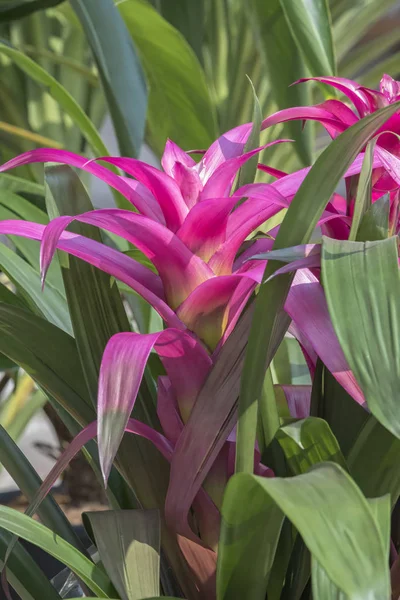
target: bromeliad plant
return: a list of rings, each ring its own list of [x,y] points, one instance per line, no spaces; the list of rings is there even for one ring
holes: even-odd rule
[[[101,157],[93,161],[64,150],[42,149],[24,153],[1,167],[1,171],[36,162],[59,162],[68,167],[47,167],[49,224],[7,219],[0,222],[0,233],[41,241],[40,260],[43,285],[57,249],[71,256],[59,256],[80,359],[75,363],[73,339],[20,309],[3,308],[9,331],[48,331],[54,343],[49,352],[69,347],[72,357],[64,369],[30,341],[25,355],[18,344],[8,351],[12,359],[29,365],[39,384],[55,399],[69,427],[84,426],[38,491],[30,490],[30,514],[37,510],[60,472],[76,452],[97,436],[101,472],[115,506],[121,507],[120,480],[114,464],[132,486],[142,507],[163,509],[162,544],[186,598],[233,598],[390,598],[389,557],[390,513],[400,494],[397,470],[400,430],[396,400],[398,377],[397,305],[398,269],[398,192],[400,177],[397,126],[399,106],[396,83],[385,75],[379,93],[332,77],[329,82],[349,92],[359,114],[335,99],[316,107],[286,109],[263,120],[261,130],[288,119],[318,119],[334,139],[312,167],[288,174],[257,163],[258,143],[260,123],[246,124],[225,133],[204,152],[199,162],[168,139],[162,159],[162,171],[133,158]],[[108,513],[101,528],[96,516],[88,516],[99,554],[121,599],[159,595],[157,518],[143,515],[148,532],[141,539],[139,513]],[[93,393],[93,372],[82,383],[80,365],[87,367],[104,340],[104,325],[95,318],[109,316],[109,280],[96,269],[120,281],[149,303],[164,321],[164,329],[147,334],[132,333],[118,315],[119,332],[107,337],[99,374],[96,414],[85,396],[85,387]],[[0,526],[35,542],[35,535],[97,595],[107,597],[115,593],[103,570],[62,542],[57,550],[44,527],[0,508]],[[136,209],[81,210],[89,204],[84,189],[69,167],[78,167],[100,178],[124,196]],[[129,468],[149,464],[142,454],[151,456],[151,445],[125,447],[124,431],[148,439],[170,465],[167,495],[153,495],[151,478],[166,470],[162,461],[157,472],[140,471],[151,483],[132,477]],[[301,365],[308,370],[302,386],[279,374],[279,353],[293,343],[301,350]],[[142,564],[138,544],[141,540],[153,549],[151,587],[144,587],[132,572]],[[123,239],[141,252],[122,252],[100,237],[98,228]],[[394,595],[398,587],[397,530],[392,527],[391,556]],[[59,383],[73,363],[79,365],[75,387]],[[102,338],[97,347],[84,336],[90,329],[90,315]],[[275,178],[272,183],[253,183],[257,167]],[[343,176],[347,185],[346,199],[335,191]],[[77,202],[66,209],[66,183]],[[156,421],[151,386],[157,377],[157,382]],[[135,549],[121,576],[121,563],[128,560],[128,545]],[[163,591],[174,590],[164,574]],[[123,176],[103,165],[99,161],[122,170]]]

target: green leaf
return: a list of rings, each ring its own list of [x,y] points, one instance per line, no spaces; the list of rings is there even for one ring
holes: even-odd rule
[[[168,0],[160,0],[157,7],[162,16],[174,27],[182,33],[196,54],[200,62],[203,63],[203,50],[204,26],[204,20],[205,4],[204,0],[200,0],[194,3],[188,3],[187,0],[176,0],[172,3]]]
[[[302,54],[312,76],[336,76],[336,65],[332,34],[331,19],[330,12],[327,0],[280,0],[283,10],[291,32],[299,50]]]
[[[104,571],[93,563],[75,548],[59,536],[55,534],[48,528],[29,517],[11,508],[4,506],[0,506],[0,527],[41,548],[68,567],[95,593],[106,597],[107,598],[112,597],[113,591],[113,587]]]
[[[365,213],[360,224],[357,234],[357,241],[370,241],[386,239],[389,235],[390,196],[386,194],[374,202],[371,206]]]
[[[230,480],[226,489],[222,511],[222,522],[217,571],[217,592],[223,600],[235,599],[242,596],[249,600],[264,600],[269,573],[274,556],[283,513],[291,520],[314,557],[326,571],[329,578],[353,600],[365,597],[378,600],[390,597],[389,569],[387,564],[389,540],[382,537],[386,532],[382,531],[369,504],[354,482],[341,467],[333,463],[321,463],[305,474],[289,478],[263,478],[245,473],[236,474]],[[386,518],[389,518],[389,505],[387,497],[385,503]]]
[[[85,425],[95,419],[95,413],[90,402],[74,340],[69,335],[45,320],[25,310],[0,303],[0,351],[24,369],[47,393],[54,397],[80,424]]]
[[[260,147],[260,133],[262,118],[261,107],[252,82],[249,78],[249,81],[253,94],[253,105],[252,128],[244,149],[244,153]],[[257,172],[257,166],[259,158],[256,154],[242,166],[239,173],[238,183],[238,187],[251,183],[253,183]]]
[[[372,201],[372,175],[373,159],[376,140],[372,140],[366,147],[362,168],[360,173],[355,201],[354,210],[351,227],[348,240],[355,241],[362,219],[367,211],[371,207]]]
[[[27,179],[10,174],[6,173],[0,173],[0,190],[8,189],[10,192],[19,193],[28,193],[40,196],[44,196],[44,187],[39,183],[27,180]]]
[[[51,96],[70,117],[76,126],[78,127],[96,155],[103,156],[109,154],[97,130],[84,111],[76,102],[70,93],[62,86],[45,70],[37,63],[18,50],[12,47],[0,42],[0,53],[8,57],[31,78],[39,84],[43,86]]]
[[[322,397],[315,415],[326,420],[337,440],[344,456],[347,457],[358,435],[361,431],[368,419],[368,412],[356,402],[343,388],[336,380],[330,372],[324,367],[323,374]]]
[[[13,588],[22,600],[36,600],[39,598],[45,598],[49,600],[59,600],[60,596],[55,589],[46,576],[26,549],[19,543],[14,545],[13,551],[7,562],[7,579]],[[0,569],[3,567],[5,558],[9,545],[12,540],[12,536],[3,530],[0,530]]]
[[[147,91],[141,64],[134,45],[119,13],[112,0],[71,0],[71,4],[83,27],[97,65],[117,138],[121,155],[134,157],[138,155],[143,141],[146,117],[147,99]]]
[[[269,78],[272,83],[271,94],[277,106],[281,109],[310,104],[309,91],[306,86],[290,85],[299,79],[309,75],[289,28],[279,0],[252,0],[254,9],[253,20],[254,35],[258,36],[264,60],[266,64]],[[304,133],[300,123],[294,121],[285,125],[284,129],[290,138],[296,140],[296,149],[300,159],[304,165],[308,165],[312,162],[311,139],[308,134],[310,127]]]
[[[204,73],[193,51],[181,34],[156,12],[148,3],[141,0],[123,0],[118,3],[118,8],[138,49],[149,85],[149,103],[147,119],[147,133],[146,138],[151,148],[160,156],[163,151],[166,139],[171,138],[184,149],[208,147],[217,135],[214,110],[211,102]]]
[[[85,513],[85,519],[89,520],[99,554],[103,564],[122,600],[138,600],[160,593],[159,586],[160,518],[157,510],[131,510],[129,511],[106,511]]]
[[[34,269],[24,260],[6,246],[0,243],[0,266],[14,284],[33,310],[44,316],[55,325],[72,335],[72,328],[65,300],[57,290],[50,284],[42,291],[39,273]]]
[[[337,336],[345,357],[363,392],[369,408],[376,418],[393,434],[400,438],[400,423],[397,399],[400,370],[400,314],[398,304],[400,292],[400,283],[398,263],[398,237],[372,242],[358,242],[340,241],[323,237],[321,260],[322,277],[330,316]],[[343,277],[347,278],[343,287]]]
[[[12,0],[4,2],[0,7],[0,23],[4,23],[10,21],[14,21],[28,16],[38,11],[59,5],[65,0],[32,0],[28,2],[25,0]]]
[[[338,443],[327,423],[322,419],[310,417],[309,418],[293,422],[280,428],[277,432],[276,436],[284,452],[289,467],[292,473],[296,475],[307,472],[309,468],[319,463],[329,461],[337,463],[343,468],[347,470],[346,462],[341,451]]]
[[[291,203],[280,228],[274,246],[274,250],[308,243],[316,225],[324,209],[342,176],[368,141],[399,107],[399,102],[380,110],[359,121],[336,138],[319,157],[307,175]],[[262,286],[256,300],[251,329],[247,344],[247,351],[241,381],[237,443],[238,469],[252,472],[255,435],[257,414],[253,407],[259,397],[265,372],[289,324],[287,316],[283,311],[284,303],[293,278],[293,274],[284,274],[269,281]],[[279,268],[280,262],[269,261],[264,276],[265,281]],[[225,352],[232,351],[228,345]],[[223,361],[223,352],[219,355]]]
[[[326,572],[317,561],[313,557],[312,562],[312,589],[314,598],[322,598],[325,600],[348,600],[348,596],[341,591],[329,578]],[[390,510],[388,510],[388,497],[368,499],[369,505],[373,513],[384,541],[387,549],[389,545],[390,531]]]
[[[29,502],[34,496],[42,482],[40,478],[24,454],[3,427],[0,426],[0,447],[1,463],[10,475]],[[66,517],[51,495],[48,495],[43,502],[38,511],[38,514],[42,522],[53,531],[78,548],[82,545],[73,530]]]

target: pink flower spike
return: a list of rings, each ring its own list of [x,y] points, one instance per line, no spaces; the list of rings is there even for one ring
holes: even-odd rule
[[[227,160],[218,167],[208,179],[200,195],[199,200],[202,201],[211,198],[223,197],[229,194],[232,184],[237,173],[242,166],[255,155],[266,148],[278,144],[293,141],[291,140],[281,139],[283,140],[276,140],[239,156]]]
[[[310,78],[305,78],[298,80],[295,84],[306,82],[311,80],[330,85],[344,93],[351,101],[359,113],[361,118],[370,113],[370,108],[368,100],[360,89],[360,87],[358,83],[345,78],[335,77],[312,77]]]
[[[395,102],[398,98],[400,94],[400,83],[392,78],[390,75],[384,74],[380,82],[380,92],[385,95],[389,103]]]
[[[115,456],[136,400],[144,369],[151,351],[155,348],[162,360],[178,398],[183,418],[187,418],[197,394],[211,366],[211,359],[199,343],[188,333],[173,329],[169,329],[157,333],[143,335],[132,333],[115,334],[108,343],[104,352],[100,370],[98,404],[98,431],[99,453],[102,472],[106,483]]]
[[[196,288],[177,310],[177,315],[182,322],[201,339],[205,342],[210,350],[214,350],[220,340],[233,317],[230,313],[230,303],[239,286],[241,290],[240,301],[244,296],[246,300],[256,284],[253,280],[249,280],[239,275],[229,275],[216,277],[205,282]]]
[[[160,209],[150,202],[148,196],[143,198],[139,192],[135,190],[131,184],[127,184],[126,178],[119,176],[103,166],[99,165],[92,161],[88,161],[87,158],[78,155],[67,151],[48,148],[40,148],[22,154],[12,159],[0,167],[0,172],[4,172],[11,169],[24,165],[33,163],[56,162],[78,168],[90,173],[103,181],[118,191],[125,197],[143,214],[157,221],[160,216]]]
[[[229,159],[241,156],[250,133],[253,124],[249,123],[237,127],[225,133],[212,144],[205,152],[203,157],[197,166],[197,169],[201,180],[204,185],[219,166]]]
[[[196,162],[189,155],[170,139],[167,139],[163,155],[161,159],[161,163],[162,167],[167,174],[171,177],[173,177],[173,169],[176,163],[180,163],[190,168],[196,166]]]
[[[178,230],[177,235],[193,253],[200,257],[207,262],[218,249],[226,240],[226,233],[229,215],[239,200],[236,196],[226,198],[216,198],[202,201],[194,206],[189,213],[180,229]]]
[[[91,211],[74,217],[60,217],[55,219],[48,224],[42,242],[42,267],[45,272],[53,257],[60,234],[71,221],[75,220],[93,225],[102,228],[126,239],[139,248],[153,263],[157,269],[163,282],[166,297],[172,308],[176,308],[200,283],[214,276],[213,272],[200,258],[195,255],[167,228],[141,215],[118,209],[103,209]]]
[[[183,198],[178,185],[171,177],[159,170],[143,162],[133,158],[115,157],[102,157],[97,159],[108,163],[113,164],[135,178],[147,187],[156,199],[163,213],[167,227],[173,231],[175,231],[179,228],[188,212],[188,208]]]
[[[166,304],[160,279],[153,272],[124,254],[95,241],[69,232],[64,232],[57,244],[57,248],[83,260],[125,283],[151,304],[164,320],[168,326],[184,330],[185,326],[177,317],[173,310]],[[8,235],[15,235],[41,241],[44,235],[45,225],[19,220],[0,221],[0,233]]]
[[[262,123],[261,130],[268,128],[276,124],[294,120],[314,120],[319,122],[326,127],[328,131],[343,132],[347,127],[345,124],[333,114],[319,105],[315,106],[305,106],[289,108],[281,110],[266,118]]]

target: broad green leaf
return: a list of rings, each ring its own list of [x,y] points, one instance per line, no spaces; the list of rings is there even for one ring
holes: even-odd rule
[[[284,452],[289,467],[293,474],[296,475],[307,472],[309,468],[319,463],[329,461],[337,463],[343,468],[347,470],[346,462],[341,451],[338,443],[327,423],[322,419],[310,417],[309,418],[293,422],[280,428],[277,432],[276,436]]]
[[[138,156],[143,140],[146,117],[147,99],[147,91],[141,64],[134,45],[119,13],[112,0],[71,0],[71,4],[83,27],[97,65],[118,141],[120,151],[123,156]]]
[[[365,213],[361,221],[358,231],[356,241],[373,241],[386,239],[389,235],[389,225],[390,203],[390,199],[388,194],[386,194],[374,202],[371,206]]]
[[[162,152],[168,136],[184,149],[208,147],[216,136],[214,109],[210,99],[204,74],[193,51],[181,34],[160,15],[144,0],[123,0],[118,3],[118,8],[137,47],[149,85],[149,101],[146,138],[150,146],[159,156]]]
[[[355,241],[364,215],[371,206],[372,200],[372,172],[374,151],[376,142],[377,141],[373,140],[366,146],[365,154],[359,178],[354,206],[354,210],[349,237],[349,241]]]
[[[398,303],[400,292],[400,283],[398,261],[398,238],[394,237],[374,242],[358,242],[340,241],[323,237],[321,260],[322,277],[330,316],[344,354],[364,394],[369,408],[376,418],[393,434],[400,438],[400,422],[397,403],[398,385],[400,374],[400,315]],[[346,286],[342,284],[346,276]]]
[[[253,94],[253,104],[252,127],[250,134],[245,145],[244,152],[248,152],[259,147],[260,145],[260,133],[262,118],[262,114],[260,104],[253,84],[249,78],[249,80]],[[259,158],[256,154],[240,168],[238,182],[238,187],[254,182],[257,171],[257,166]]]
[[[327,0],[280,0],[283,10],[291,32],[299,50],[302,54],[312,76],[336,76],[336,66],[334,48],[333,43],[330,12]]]
[[[50,283],[42,292],[39,273],[34,269],[24,260],[6,246],[0,243],[0,266],[14,284],[33,310],[42,315],[55,325],[72,335],[72,328],[65,300],[57,290],[53,288]]]
[[[305,86],[296,85],[291,86],[296,80],[307,76],[308,72],[291,33],[279,0],[251,0],[254,11],[252,22],[255,36],[257,34],[270,80],[272,82],[271,91],[272,97],[279,109],[310,104],[309,94],[310,90]],[[284,126],[287,136],[296,140],[296,149],[300,159],[304,165],[309,165],[311,161],[311,139],[308,134],[310,127],[303,134],[301,124],[293,121]]]
[[[94,153],[101,156],[107,155],[108,152],[97,130],[84,111],[76,102],[69,92],[62,86],[47,72],[37,63],[15,48],[0,42],[0,53],[8,57],[31,78],[46,89],[51,96],[70,117],[76,126],[81,130],[82,134],[90,145]]]
[[[24,454],[3,427],[0,426],[0,447],[1,463],[13,479],[26,498],[30,501],[42,483],[40,478]],[[80,548],[80,542],[64,514],[50,494],[43,502],[38,512],[42,522],[53,531],[75,546]]]
[[[279,249],[308,243],[316,225],[324,209],[342,176],[368,141],[398,108],[400,102],[380,110],[359,121],[336,138],[318,158],[306,177],[292,201],[280,228],[273,249]],[[238,470],[246,470],[252,473],[255,435],[257,414],[252,407],[258,400],[265,372],[289,324],[289,320],[283,311],[283,306],[293,278],[293,274],[285,274],[270,280],[261,287],[256,301],[241,382],[237,444]],[[279,267],[281,263],[269,260],[264,275],[266,281]],[[229,344],[225,352],[232,351]],[[220,356],[223,361],[222,351]]]
[[[291,520],[314,557],[326,571],[329,578],[353,600],[364,598],[380,600],[390,596],[389,570],[387,564],[388,546],[373,511],[355,483],[342,468],[333,463],[321,463],[305,474],[283,479],[279,478],[263,478],[245,473],[236,474],[230,480],[226,489],[222,511],[222,523],[217,572],[217,592],[220,599],[229,600],[242,596],[250,600],[264,600],[269,573],[272,563],[282,520],[284,514]],[[389,504],[386,498],[385,510],[389,519]]]
[[[160,520],[158,510],[134,510],[132,511],[106,511],[85,513],[85,517],[89,520],[99,554],[103,564],[122,600],[138,600],[160,593],[159,586]]]
[[[400,495],[400,476],[398,466],[400,455],[400,440],[392,434],[371,415],[359,434],[348,456],[348,462],[350,473],[363,492],[368,497],[373,497],[390,494],[393,507]]]
[[[45,598],[49,600],[59,600],[60,596],[55,589],[46,576],[26,549],[19,543],[15,544],[11,555],[7,561],[7,580],[22,600],[36,600],[40,598]],[[3,530],[0,530],[0,569],[3,568],[5,558],[9,545],[12,540],[12,536]]]
[[[48,528],[29,517],[11,508],[4,506],[0,506],[0,527],[41,548],[67,566],[95,593],[108,598],[113,596],[113,587],[104,571],[93,563],[75,548],[59,536],[55,534]]]
[[[329,578],[326,572],[317,561],[313,557],[312,562],[312,582],[313,598],[320,598],[326,600],[348,600],[348,596],[341,591]],[[376,521],[386,548],[388,553],[390,534],[390,508],[388,511],[389,498],[387,496],[379,498],[369,499],[368,502]]]

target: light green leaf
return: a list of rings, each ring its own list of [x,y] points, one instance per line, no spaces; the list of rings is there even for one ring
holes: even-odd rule
[[[360,224],[357,234],[357,241],[370,241],[386,239],[389,235],[390,196],[386,194],[374,202],[371,206],[365,213]]]
[[[13,551],[7,562],[7,578],[10,584],[22,600],[36,600],[39,598],[46,598],[46,600],[59,600],[60,596],[49,581],[48,578],[39,567],[26,549],[19,543],[14,545]],[[13,537],[4,530],[0,530],[0,569],[3,567],[5,558],[9,545]]]
[[[261,107],[252,82],[249,78],[249,82],[253,93],[253,105],[252,128],[249,136],[245,145],[244,152],[248,152],[259,147],[260,145],[260,133],[262,118]],[[259,158],[256,154],[242,166],[239,173],[238,183],[238,187],[254,182],[257,171],[257,166]]]
[[[386,531],[381,531],[373,511],[355,483],[342,468],[333,463],[321,463],[305,474],[283,479],[279,478],[263,478],[245,473],[236,474],[230,480],[226,489],[222,511],[223,516],[217,568],[217,592],[222,600],[235,599],[242,596],[249,600],[264,600],[269,573],[275,552],[283,514],[291,520],[314,557],[326,571],[329,578],[353,600],[364,598],[379,600],[390,597],[390,585],[388,563],[388,539],[382,539]],[[387,497],[384,508],[389,519],[389,505]]]
[[[159,156],[162,152],[167,138],[171,138],[184,149],[208,147],[216,136],[215,117],[204,74],[193,51],[181,34],[164,19],[144,0],[123,0],[118,3],[118,8],[138,49],[149,85],[149,101],[146,138],[150,146]]]
[[[329,7],[327,0],[280,0],[283,10],[291,32],[299,50],[302,54],[312,76],[336,76],[336,66],[334,49],[332,36],[331,19]]]
[[[71,118],[77,127],[81,130],[82,134],[90,145],[94,153],[101,156],[107,155],[108,152],[97,130],[84,111],[76,102],[72,96],[58,82],[37,63],[18,50],[12,47],[0,42],[0,53],[8,57],[31,78],[39,84],[43,85],[51,96]]]
[[[308,243],[318,220],[341,178],[365,145],[376,133],[389,117],[399,109],[400,102],[382,109],[359,121],[336,138],[319,157],[309,172],[292,201],[281,226],[275,242],[274,250]],[[237,469],[252,472],[255,435],[257,415],[254,406],[259,397],[266,370],[290,322],[282,309],[293,278],[293,274],[284,274],[269,281],[262,286],[256,300],[250,335],[248,339],[246,357],[242,375],[239,405],[239,415],[237,436],[237,456],[240,460],[237,464]],[[267,280],[281,265],[275,261],[269,261],[263,279]],[[231,350],[229,345],[226,352]]]
[[[122,156],[129,156],[133,157],[138,155],[142,144],[146,119],[147,97],[147,91],[141,64],[134,46],[121,17],[112,0],[71,0],[71,5],[80,20],[96,62],[121,152]]]
[[[400,438],[400,423],[397,398],[400,373],[400,314],[398,300],[400,296],[400,283],[398,261],[398,238],[394,237],[384,240],[364,243],[360,242],[339,241],[323,237],[321,260],[322,276],[330,317],[343,352],[363,392],[369,408],[376,418],[393,434]],[[346,276],[346,286],[342,285]]]
[[[289,467],[292,473],[296,475],[307,472],[309,468],[319,463],[329,461],[337,463],[343,468],[347,470],[346,462],[341,451],[338,443],[327,423],[322,419],[310,417],[305,419],[293,422],[280,428],[277,432],[276,437],[284,452]]]
[[[372,200],[372,172],[374,152],[376,140],[372,140],[366,147],[364,158],[359,178],[354,206],[354,210],[349,237],[349,241],[355,241],[364,215],[371,206]]]
[[[11,192],[18,193],[29,193],[40,196],[44,196],[44,188],[41,184],[7,173],[0,173],[0,190],[6,189]]]
[[[326,572],[316,560],[312,557],[312,583],[313,597],[328,600],[348,600],[349,597],[340,590],[329,578]],[[389,498],[387,496],[380,498],[369,499],[368,502],[376,521],[386,548],[388,551],[390,535],[390,509],[388,510]]]
[[[27,301],[33,310],[40,313],[55,325],[72,335],[72,328],[65,300],[57,290],[50,284],[42,291],[39,273],[34,269],[24,260],[6,246],[0,243],[0,264],[3,271],[6,272],[10,280],[14,283],[21,294]]]
[[[74,547],[43,525],[29,517],[11,508],[4,506],[0,506],[0,527],[43,549],[68,567],[95,593],[108,598],[113,596],[113,588],[111,583],[103,570],[94,564]]]
[[[131,510],[129,511],[106,511],[85,513],[85,517],[89,522],[94,535],[95,542],[103,564],[122,600],[138,600],[160,593],[159,586],[160,520],[158,510]]]

